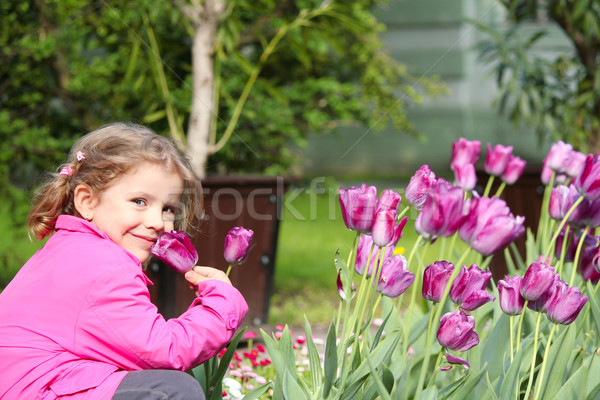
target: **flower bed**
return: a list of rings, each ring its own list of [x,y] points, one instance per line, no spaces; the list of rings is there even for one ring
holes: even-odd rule
[[[321,399],[592,399],[600,395],[600,305],[599,280],[600,246],[595,232],[600,223],[600,156],[580,154],[562,141],[554,144],[545,160],[541,180],[546,186],[537,235],[525,230],[523,217],[513,215],[504,201],[499,198],[506,185],[515,183],[526,164],[512,153],[512,147],[488,145],[484,169],[490,176],[483,193],[475,192],[475,166],[481,153],[481,143],[462,139],[454,144],[451,164],[456,183],[437,178],[426,164],[415,173],[404,193],[410,206],[400,211],[400,194],[387,190],[380,194],[372,185],[340,189],[340,203],[346,226],[356,233],[352,252],[335,255],[340,303],[331,322],[324,344],[315,343],[308,320],[300,343],[293,340],[287,326],[272,334],[261,332],[264,346],[250,343],[248,351],[234,350],[242,332],[219,359],[212,360],[194,372],[207,390],[207,398],[219,398],[224,392],[228,398]],[[420,236],[406,256],[394,253],[411,207],[419,211],[414,226]],[[504,251],[510,274],[495,283],[488,269],[492,254]],[[441,242],[438,260],[426,266],[420,261],[434,241]],[[526,234],[526,258],[511,250],[510,243]],[[456,253],[458,239],[468,244],[466,251]],[[495,195],[490,194],[494,179],[502,179]],[[382,310],[380,324],[375,325],[376,310]],[[222,375],[208,372],[220,369]]]

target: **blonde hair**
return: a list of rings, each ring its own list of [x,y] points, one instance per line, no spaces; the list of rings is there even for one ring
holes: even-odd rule
[[[95,194],[100,195],[114,180],[144,162],[158,163],[176,171],[184,181],[184,188],[181,198],[182,207],[175,223],[175,230],[185,230],[191,226],[194,219],[199,218],[202,207],[202,194],[200,182],[194,173],[187,159],[181,154],[170,140],[157,134],[150,129],[133,123],[112,123],[89,133],[78,140],[71,149],[67,163],[60,166],[59,171],[70,167],[73,174],[67,175],[56,173],[49,173],[48,181],[38,188],[32,202],[32,208],[28,220],[28,230],[38,239],[42,239],[54,231],[58,215],[65,214],[81,217],[75,209],[73,196],[75,188],[81,184],[87,185]],[[85,159],[78,160],[77,154],[83,153]]]

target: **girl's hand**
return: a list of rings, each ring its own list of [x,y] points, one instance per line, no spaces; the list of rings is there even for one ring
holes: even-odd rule
[[[184,276],[186,280],[190,283],[193,290],[200,282],[208,280],[219,280],[227,283],[231,285],[231,282],[227,276],[223,271],[211,267],[203,266],[196,266],[191,270],[187,271]]]

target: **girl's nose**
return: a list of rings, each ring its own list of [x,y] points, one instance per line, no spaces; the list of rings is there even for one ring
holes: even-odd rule
[[[163,214],[162,209],[158,210],[150,209],[152,210],[148,210],[145,220],[145,225],[148,229],[152,229],[158,231],[164,231],[165,226],[165,222],[163,218]]]

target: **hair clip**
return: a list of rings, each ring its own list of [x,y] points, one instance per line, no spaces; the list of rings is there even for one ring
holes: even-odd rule
[[[61,170],[59,174],[60,175],[71,176],[73,173],[72,168],[69,166],[64,166]]]
[[[78,161],[82,162],[81,161],[85,160],[85,155],[82,151],[78,151],[76,154],[77,161]]]

